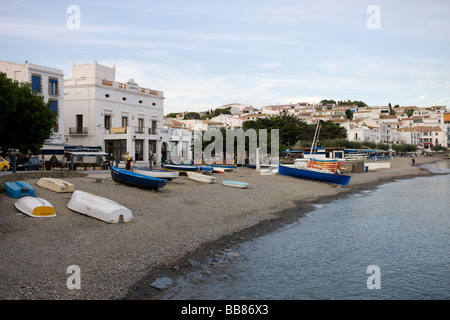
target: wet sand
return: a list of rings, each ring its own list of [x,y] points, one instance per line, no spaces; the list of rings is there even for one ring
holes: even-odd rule
[[[96,299],[159,299],[163,293],[149,286],[157,277],[165,276],[174,277],[199,266],[203,260],[232,245],[252,238],[298,220],[303,214],[312,209],[313,204],[327,202],[350,193],[372,188],[377,184],[394,179],[433,174],[420,168],[419,164],[438,160],[434,158],[418,157],[413,168],[410,158],[394,158],[390,169],[382,169],[365,173],[353,174],[349,186],[343,187],[277,175],[265,176],[252,169],[240,167],[234,172],[212,173],[217,179],[216,184],[206,184],[194,181],[182,176],[170,182],[160,191],[145,190],[118,184],[112,180],[109,173],[80,174],[63,178],[74,184],[75,188],[114,200],[133,211],[133,221],[127,223],[109,224],[74,212],[67,208],[71,193],[60,194],[36,186],[36,195],[49,201],[55,208],[57,216],[49,219],[32,218],[20,213],[13,205],[17,200],[0,193],[0,299]],[[71,276],[66,269],[73,265],[79,266],[81,273],[81,289],[69,290],[65,281]],[[222,186],[221,180],[235,180],[249,183],[249,189],[238,189]],[[0,183],[18,180],[13,176],[0,177]],[[27,182],[35,186],[39,177],[30,176]]]

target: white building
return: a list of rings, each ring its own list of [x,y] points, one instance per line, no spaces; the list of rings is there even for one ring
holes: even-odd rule
[[[7,77],[20,83],[30,83],[33,90],[39,95],[43,96],[45,102],[51,101],[51,109],[58,113],[58,122],[50,138],[46,140],[41,150],[40,158],[49,161],[53,154],[57,156],[58,160],[62,160],[64,152],[64,100],[63,71],[58,69],[32,64],[27,61],[23,64],[5,61],[0,60],[0,71],[6,73]]]
[[[169,152],[168,144],[170,137],[169,130],[163,128],[163,92],[141,87],[131,79],[127,83],[115,82],[115,66],[111,67],[98,64],[96,60],[91,64],[72,65],[72,78],[64,80],[65,94],[65,137],[67,146],[100,147],[114,159],[123,160],[128,151],[137,164],[149,164],[149,160],[156,155],[156,163],[166,160]]]

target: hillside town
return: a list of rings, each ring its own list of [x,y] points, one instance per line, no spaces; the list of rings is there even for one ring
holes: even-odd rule
[[[244,122],[284,114],[291,114],[297,116],[308,124],[317,124],[320,120],[329,121],[346,129],[348,141],[370,141],[375,143],[406,144],[417,146],[418,152],[431,152],[434,146],[450,147],[450,113],[446,106],[434,106],[426,107],[390,105],[380,106],[372,106],[353,104],[349,101],[323,100],[330,103],[317,103],[299,102],[290,104],[261,106],[257,107],[241,103],[233,103],[222,105],[199,112],[189,111],[177,113],[166,113],[164,106],[164,91],[141,87],[134,79],[116,81],[116,67],[102,65],[95,60],[87,64],[72,64],[72,77],[65,76],[62,70],[33,64],[26,61],[24,64],[0,60],[0,72],[6,73],[7,77],[20,83],[28,82],[37,94],[43,96],[45,101],[51,101],[51,107],[58,115],[58,123],[51,137],[47,139],[38,157],[44,164],[55,158],[60,163],[64,163],[67,152],[85,151],[103,152],[113,159],[122,160],[127,152],[131,154],[136,164],[152,164],[159,165],[174,155],[190,162],[193,139],[198,131],[224,127],[233,129],[242,127]]]

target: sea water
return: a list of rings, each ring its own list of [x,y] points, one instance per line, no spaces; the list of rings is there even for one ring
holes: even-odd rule
[[[190,276],[186,276],[176,280],[177,286],[166,295],[166,299],[265,299],[269,300],[308,299],[388,299],[403,300],[450,299],[449,269],[450,265],[450,161],[443,161],[425,167],[439,175],[394,181],[349,197],[321,205],[294,224],[240,245],[228,253],[227,263]]]

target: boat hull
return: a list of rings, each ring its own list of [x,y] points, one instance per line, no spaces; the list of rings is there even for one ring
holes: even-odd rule
[[[190,172],[200,172],[203,170],[198,166],[181,165],[177,165],[165,164],[167,165],[163,165],[163,169],[165,170],[183,172],[183,173]]]
[[[27,196],[36,197],[35,192],[33,187],[29,184],[25,182],[21,181],[17,181],[15,182],[5,182],[4,185],[6,189],[6,194],[9,196],[13,198],[19,198]]]
[[[163,179],[171,180],[176,178],[179,177],[179,172],[175,171],[162,170],[156,169],[146,169],[133,166],[132,171],[136,173],[153,177]]]
[[[237,188],[244,189],[249,187],[248,183],[237,181],[230,181],[226,180],[221,183],[225,186]]]
[[[72,197],[67,206],[71,210],[108,223],[115,223],[132,221],[132,212],[127,208],[112,200],[85,192],[84,191],[76,190],[72,195]]]
[[[306,168],[298,168],[279,165],[278,172],[279,175],[289,176],[297,178],[317,181],[329,183],[333,184],[344,185],[344,186],[349,184],[351,178],[350,176],[331,173],[323,172]]]
[[[216,179],[215,177],[211,176],[202,174],[204,173],[191,172],[187,172],[188,177],[193,180],[200,182],[209,183],[215,183]]]
[[[54,207],[46,200],[41,198],[26,196],[19,199],[15,204],[16,208],[20,211],[31,217],[45,218],[50,217],[55,217],[56,215]]]
[[[157,190],[164,187],[166,184],[167,180],[153,177],[145,175],[132,172],[127,170],[121,169],[115,167],[111,167],[111,173],[112,179],[116,182],[122,183],[128,185],[137,187]]]
[[[41,178],[36,184],[41,187],[55,192],[61,193],[68,192],[72,192],[75,190],[74,185],[66,181],[58,179],[52,178]]]

